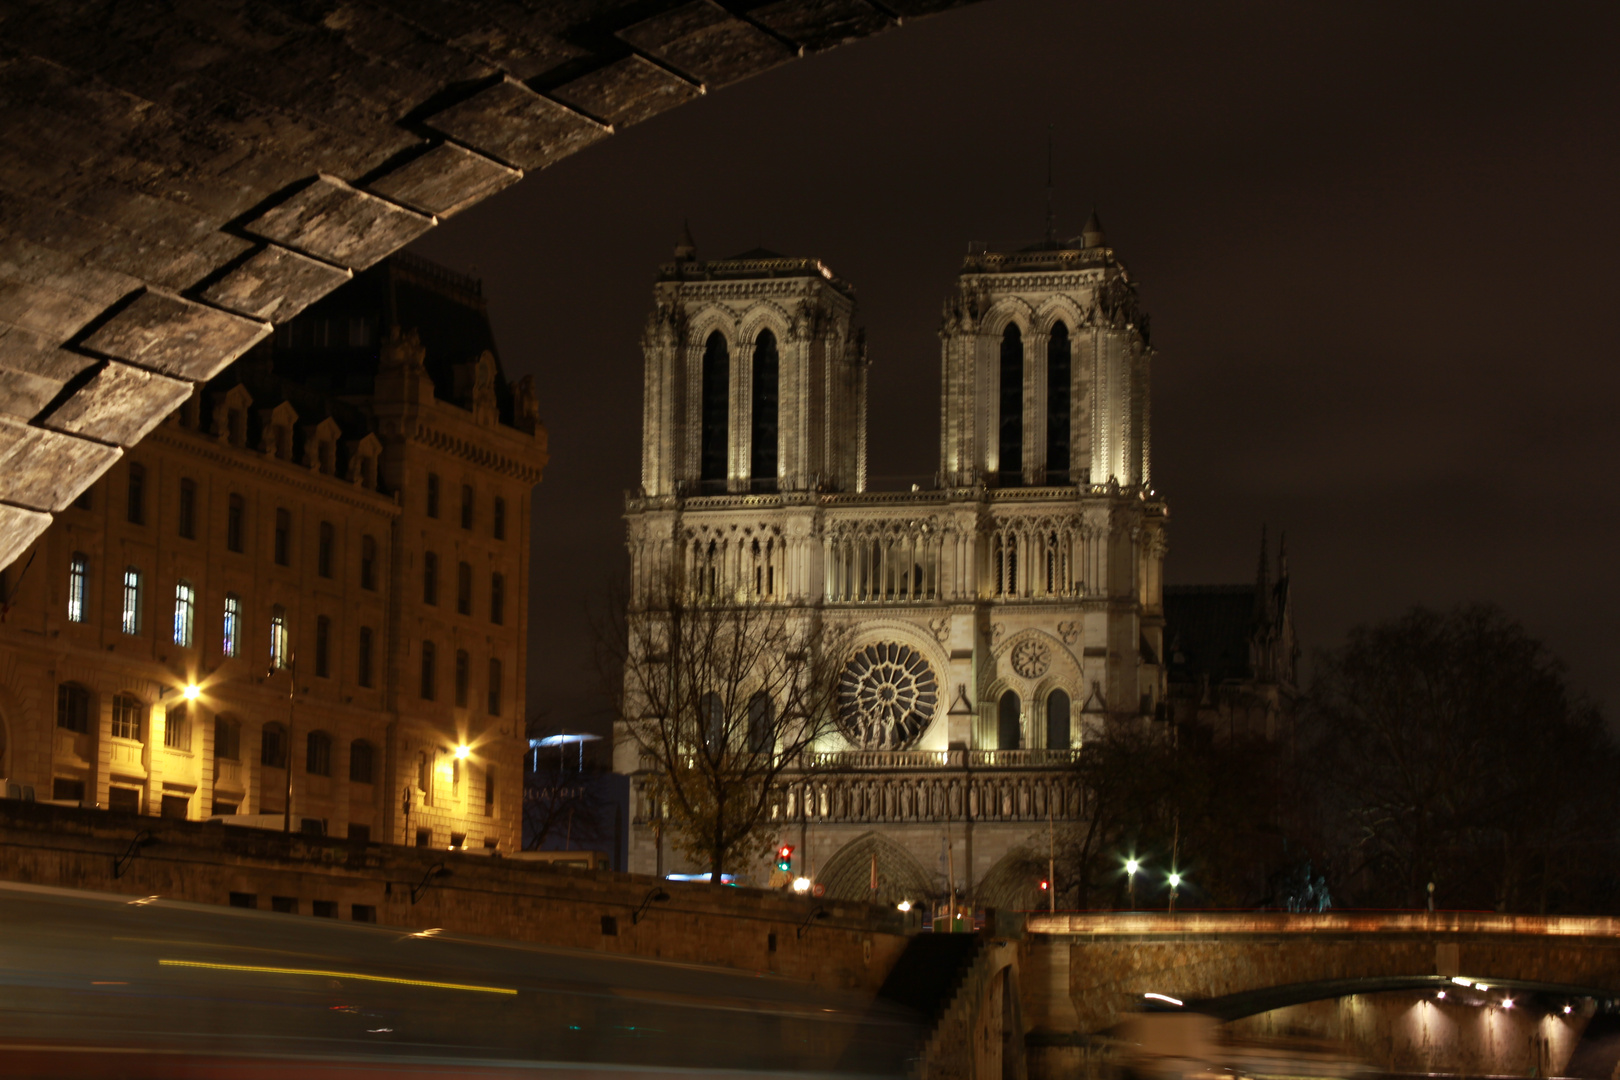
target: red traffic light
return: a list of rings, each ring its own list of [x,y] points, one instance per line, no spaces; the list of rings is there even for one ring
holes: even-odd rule
[[[1049,881],[1043,879],[1040,883],[1040,888],[1042,891],[1046,891],[1049,889],[1050,885]]]
[[[784,860],[790,858],[794,849],[792,845],[782,845],[777,852],[778,858]]]

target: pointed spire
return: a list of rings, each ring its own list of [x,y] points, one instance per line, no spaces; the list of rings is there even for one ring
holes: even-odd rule
[[[1263,625],[1270,622],[1271,606],[1269,551],[1266,526],[1263,522],[1255,595],[1255,616],[1256,622]]]
[[[1082,231],[1083,246],[1088,249],[1107,246],[1107,240],[1096,211],[1094,207]]]
[[[683,218],[682,236],[674,251],[676,260],[690,260],[695,259],[696,247],[688,222]]]

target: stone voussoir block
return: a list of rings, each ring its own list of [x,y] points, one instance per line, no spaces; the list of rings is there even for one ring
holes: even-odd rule
[[[321,174],[245,224],[242,228],[251,235],[286,246],[331,263],[357,270],[369,267],[414,240],[436,224],[436,219],[353,187],[337,177]]]
[[[207,381],[271,331],[268,323],[252,320],[160,290],[149,288],[86,338],[83,346],[93,352],[192,381]]]
[[[750,23],[736,17],[711,0],[691,0],[686,4],[650,17],[619,32],[619,38],[669,64],[719,88],[798,57],[800,52]]]
[[[424,124],[480,152],[524,170],[539,170],[612,133],[613,129],[508,77],[426,118]]]
[[[456,144],[445,142],[431,148],[368,185],[369,189],[387,198],[441,218],[446,218],[500,191],[521,179],[524,173]]]
[[[352,278],[352,271],[301,255],[287,248],[272,244],[266,246],[202,292],[202,298],[211,303],[251,318],[277,323],[285,322],[309,305]]]
[[[552,96],[613,124],[633,124],[702,95],[705,89],[686,80],[640,56],[632,55],[580,76],[551,90]]]
[[[108,361],[106,365],[40,423],[44,426],[67,433],[128,447],[135,444],[192,394],[192,384],[114,361]]]
[[[0,417],[0,500],[36,510],[51,512],[62,510],[121,456],[120,448]]]

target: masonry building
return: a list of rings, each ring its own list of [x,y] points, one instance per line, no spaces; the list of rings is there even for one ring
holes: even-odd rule
[[[515,849],[519,845],[531,490],[546,461],[546,442],[530,380],[508,383],[501,368],[478,282],[403,254],[386,260],[310,308],[205,385],[79,498],[5,572],[0,647],[0,771],[9,796],[192,819],[220,816],[270,827],[425,846]]]
[[[836,731],[790,774],[780,832],[831,896],[869,897],[874,864],[883,900],[964,894],[979,903],[1027,907],[1033,887],[1017,849],[1055,822],[1078,820],[1084,809],[1071,765],[1088,721],[1151,719],[1164,701],[1162,574],[1167,511],[1150,475],[1150,339],[1131,276],[1093,217],[1081,237],[1015,252],[972,251],[945,305],[941,329],[941,435],[937,482],[931,489],[875,493],[866,484],[866,362],[853,288],[819,261],[757,250],[726,260],[699,261],[689,239],[661,270],[644,339],[646,382],[642,481],[626,508],[634,594],[673,574],[707,589],[737,590],[754,602],[817,613],[850,634]],[[652,806],[633,788],[632,870],[672,869],[674,856],[656,843]],[[621,728],[614,758],[620,772],[640,770],[637,747]]]

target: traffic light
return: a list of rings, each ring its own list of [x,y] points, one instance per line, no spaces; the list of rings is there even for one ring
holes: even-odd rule
[[[782,871],[791,871],[791,860],[794,849],[792,845],[782,845],[777,850],[776,869]]]
[[[1049,890],[1050,886],[1050,882],[1047,880],[1041,880],[1039,884],[1040,890],[1044,892]]]

